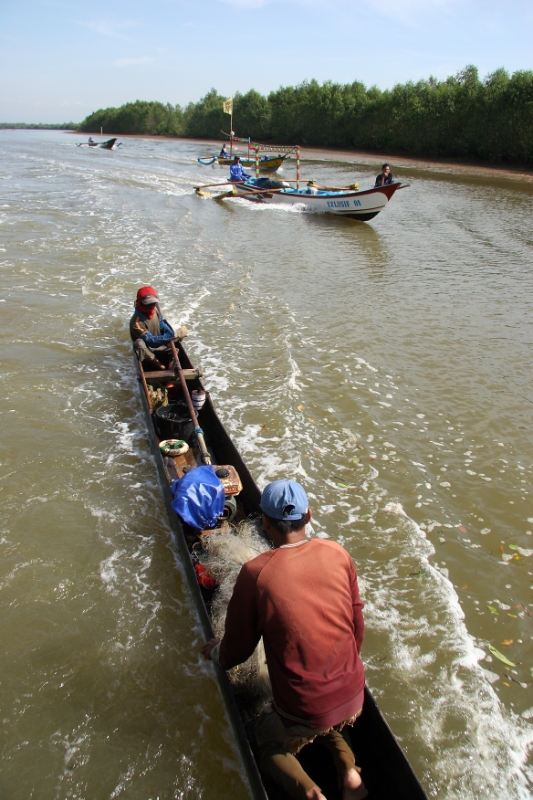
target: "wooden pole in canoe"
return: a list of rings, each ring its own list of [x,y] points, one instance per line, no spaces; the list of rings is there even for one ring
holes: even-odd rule
[[[211,184],[196,186],[195,189],[196,191],[205,188],[217,187],[221,186],[225,186],[227,187],[237,183],[242,183],[245,181],[226,181],[223,183]]]
[[[152,405],[149,391],[146,379],[143,368],[142,361],[139,357],[138,362],[141,383],[142,383],[148,405],[149,413],[152,414]]]
[[[297,189],[299,188],[300,178],[300,146],[297,147],[296,156],[296,183]]]
[[[282,191],[284,187],[279,188],[255,189],[247,190],[246,193],[241,194],[237,194],[238,197],[245,198],[249,195],[258,194],[266,194],[270,195],[274,193],[278,193]]]
[[[182,389],[188,408],[189,413],[195,429],[194,432],[197,438],[201,455],[202,461],[205,465],[211,465],[211,458],[207,450],[202,429],[198,426],[198,421],[183,371],[179,359],[178,353],[174,342],[170,341],[171,350],[175,366],[178,372]]]

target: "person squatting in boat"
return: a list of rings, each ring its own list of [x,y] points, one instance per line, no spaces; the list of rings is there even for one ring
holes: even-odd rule
[[[158,357],[166,356],[169,351],[170,341],[183,339],[189,334],[184,325],[176,333],[167,321],[162,317],[159,305],[159,300],[156,290],[151,286],[143,286],[138,290],[135,303],[135,311],[130,320],[130,335],[133,342],[134,351],[140,362],[149,361],[154,369],[167,369],[164,365],[159,362]]]
[[[336,542],[317,538],[306,539],[305,528],[311,517],[307,494],[295,481],[279,480],[267,485],[261,496],[262,524],[275,547],[244,564],[239,573],[227,610],[223,640],[212,638],[202,649],[202,654],[228,670],[250,658],[262,635],[274,701],[264,707],[254,725],[253,732],[260,770],[298,800],[325,800],[322,791],[304,770],[295,756],[304,746],[318,738],[333,756],[344,800],[363,800],[367,795],[344,726],[352,724],[362,712],[365,678],[360,654],[364,625],[355,567],[349,553]]]
[[[251,176],[245,172],[243,167],[238,156],[235,156],[234,160],[230,166],[230,181],[243,181]]]
[[[390,164],[386,163],[382,165],[382,170],[380,174],[376,178],[375,187],[387,185],[392,183],[394,179],[392,172],[390,170]]]

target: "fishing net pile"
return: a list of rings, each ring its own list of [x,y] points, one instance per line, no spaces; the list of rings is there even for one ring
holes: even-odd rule
[[[153,411],[160,407],[168,404],[168,394],[166,389],[162,387],[157,388],[150,385],[148,385],[148,393],[152,407]]]
[[[212,621],[215,636],[222,639],[227,608],[239,572],[243,564],[270,548],[262,532],[260,519],[252,520],[247,519],[227,532],[213,534],[204,538],[203,545],[204,550],[201,561],[206,570],[217,580],[217,588],[210,605]],[[258,714],[262,706],[271,699],[271,691],[267,668],[263,641],[261,640],[250,658],[242,664],[230,670],[229,677],[240,706],[250,719]]]

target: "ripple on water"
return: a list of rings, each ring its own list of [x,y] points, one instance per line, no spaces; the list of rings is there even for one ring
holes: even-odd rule
[[[528,652],[531,646],[531,397],[528,369],[531,334],[531,234],[526,222],[529,193],[505,182],[491,188],[462,175],[419,173],[370,226],[235,201],[223,204],[197,198],[191,187],[226,174],[198,169],[195,143],[131,140],[117,153],[88,153],[64,133],[7,134],[3,181],[1,276],[4,324],[15,332],[4,366],[1,547],[2,637],[8,645],[2,706],[10,737],[4,748],[4,783],[10,797],[24,797],[47,785],[50,796],[206,795],[216,775],[219,797],[248,796],[211,668],[198,655],[202,638],[171,540],[131,368],[127,324],[136,288],[149,282],[159,288],[165,313],[173,324],[188,324],[190,354],[202,367],[215,404],[260,486],[279,476],[296,476],[307,488],[314,512],[312,535],[336,538],[352,553],[364,586],[367,628],[364,652],[368,681],[429,794],[446,798],[529,797],[533,780],[526,764],[532,733]],[[373,166],[320,161],[307,165],[319,181],[372,180]],[[489,644],[518,666],[510,668],[490,652]]]

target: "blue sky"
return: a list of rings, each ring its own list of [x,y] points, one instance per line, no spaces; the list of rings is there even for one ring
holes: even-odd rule
[[[227,96],[254,88],[263,94],[310,79],[348,83],[357,80],[383,88],[432,76],[442,79],[473,63],[483,77],[501,66],[511,72],[533,68],[533,0],[306,0],[94,0],[0,0],[0,122],[77,122],[96,109],[141,99],[183,104],[200,99],[212,87]]]

